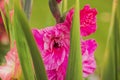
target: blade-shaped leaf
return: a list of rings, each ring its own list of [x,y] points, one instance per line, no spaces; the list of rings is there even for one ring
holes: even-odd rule
[[[4,25],[5,29],[8,35],[9,29],[8,28],[8,24],[7,19],[2,11],[0,9],[0,14],[1,14]]]
[[[34,39],[31,31],[29,25],[25,16],[24,12],[21,7],[18,0],[14,0],[15,4],[14,3],[15,14],[21,28],[24,34],[29,47],[32,58],[35,71],[35,73],[37,80],[47,80],[47,78],[44,65],[42,59],[42,58],[37,47]]]
[[[120,44],[119,46],[120,42],[120,31],[119,33],[120,28],[119,25],[120,25],[119,21],[119,17],[118,2],[120,0],[113,0],[113,6],[112,15],[110,28],[109,32],[108,39],[106,46],[106,49],[104,61],[102,72],[102,80],[120,80],[118,79],[119,77],[119,73],[120,75],[119,70],[120,65],[119,61],[120,49]]]
[[[72,27],[71,32],[71,34],[70,38],[71,36],[70,43],[70,53],[69,57],[68,66],[66,80],[83,80],[82,77],[82,57],[80,45],[80,30],[79,15],[79,0],[75,0],[75,11],[73,19]]]
[[[22,32],[21,27],[19,23],[16,18],[16,15],[14,18],[14,29],[16,42],[17,46],[17,50],[19,55],[19,59],[21,64],[23,75],[25,80],[35,80],[34,74],[34,70],[32,66],[33,66],[32,63],[32,62],[29,50],[27,44],[27,43],[23,34],[23,30]]]

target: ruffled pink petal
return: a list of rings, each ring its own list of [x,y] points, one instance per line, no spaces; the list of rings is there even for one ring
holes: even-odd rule
[[[66,67],[68,60],[66,55],[66,57],[64,61],[57,69],[51,70],[47,70],[48,79],[51,80],[65,80],[66,73],[67,67],[67,65]]]
[[[47,70],[47,72],[48,80],[57,80],[57,76],[56,69],[52,70]]]
[[[66,56],[64,62],[61,64],[57,70],[57,80],[65,80],[66,74],[67,70],[66,72],[67,68],[68,62],[68,56]]]
[[[91,39],[85,41],[84,42],[83,40],[81,45],[82,49],[82,57],[83,71],[83,77],[86,77],[91,74],[94,73],[94,72],[96,68],[96,62],[94,57],[94,53],[97,47],[97,44],[95,40]]]
[[[94,39],[90,39],[85,41],[83,40],[81,40],[81,44],[82,52],[83,55],[86,51],[87,50],[89,54],[93,54],[97,47],[97,44],[95,40]]]
[[[0,67],[0,78],[3,80],[10,80],[16,75],[18,70],[19,70],[20,66],[20,65],[17,53],[16,47],[13,48],[9,51],[5,57],[6,61],[6,64],[5,64],[1,66]]]
[[[97,27],[96,26],[96,17],[97,13],[96,9],[91,9],[89,5],[87,5],[83,8],[84,9],[80,11],[80,22],[81,26],[80,24],[81,28],[80,26],[81,33],[83,36],[87,36],[95,32]]]
[[[83,72],[83,77],[87,77],[91,74],[94,73],[94,72],[96,68],[96,64],[94,56],[94,53],[96,49],[97,45],[96,41],[92,39],[91,39],[84,41],[82,39],[81,43],[82,53],[82,58]],[[50,72],[48,73],[51,74],[56,75],[53,79],[58,80],[65,80],[66,73],[68,61],[68,56],[66,56],[62,64],[55,70],[54,69],[54,73],[50,73]],[[52,77],[52,75],[50,76],[49,74],[49,78],[50,77]],[[48,79],[51,80],[52,80],[52,79]],[[90,49],[91,47],[91,51]]]
[[[80,31],[82,36],[87,36],[95,32],[97,27],[96,22],[96,17],[97,13],[96,9],[91,9],[89,5],[88,5],[84,6],[85,7],[81,10],[80,11]],[[66,24],[69,29],[71,28],[72,18],[74,13],[74,9],[72,9],[67,13],[66,18],[64,23]]]

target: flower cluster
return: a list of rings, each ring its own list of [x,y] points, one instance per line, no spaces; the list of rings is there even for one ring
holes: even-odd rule
[[[65,80],[66,71],[68,60],[69,53],[70,49],[70,31],[72,22],[72,18],[74,13],[74,9],[72,9],[67,13],[65,21],[62,23],[56,24],[55,26],[44,28],[46,29],[37,30],[39,29],[33,29],[33,31],[32,31],[36,41],[38,47],[41,53],[45,66],[49,80]],[[94,57],[94,51],[96,50],[97,44],[95,40],[94,39],[84,40],[81,38],[87,36],[95,32],[96,30],[96,17],[97,13],[96,9],[91,9],[89,5],[87,5],[81,10],[80,11],[80,25],[81,39],[81,43],[82,57],[83,73],[83,77],[87,77],[88,75],[93,73],[96,68],[96,63]]]
[[[70,50],[70,33],[72,22],[73,15],[74,13],[74,9],[71,9],[67,14],[64,22],[62,23],[57,24],[54,26],[48,27],[44,29],[33,29],[32,31],[36,42],[39,49],[41,53],[42,58],[45,65],[45,68],[47,72],[48,79],[51,80],[65,80],[66,72]],[[89,5],[87,5],[81,10],[80,11],[80,21],[81,43],[78,45],[81,45],[82,55],[83,74],[83,77],[86,77],[94,72],[96,68],[96,63],[94,57],[94,53],[96,49],[97,45],[96,41],[93,39],[83,40],[83,36],[84,37],[88,36],[96,31],[96,17],[97,13],[96,9],[91,9]],[[14,78],[18,78],[18,77],[21,72],[20,64],[16,47],[15,45],[13,49],[12,47],[5,57],[7,63],[1,66],[0,67],[0,78],[3,80],[10,80]],[[2,23],[3,25],[3,22],[0,14],[0,29],[2,29],[1,24]],[[55,0],[59,3],[60,3],[61,0]],[[2,5],[0,5],[1,10],[2,9]],[[5,1],[4,0],[0,0],[3,1]],[[9,0],[6,0],[7,1]]]

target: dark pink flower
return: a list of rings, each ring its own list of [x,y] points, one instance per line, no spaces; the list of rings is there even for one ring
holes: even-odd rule
[[[88,5],[84,6],[85,7],[81,10],[80,11],[80,28],[81,36],[87,36],[95,32],[97,27],[96,22],[96,17],[97,13],[96,9],[91,9],[89,5]],[[74,15],[74,9],[71,9],[67,14],[66,16],[65,23],[69,29],[71,28],[73,13]]]
[[[68,55],[69,51],[69,37],[70,39],[69,35],[69,31],[68,33],[66,26],[62,25],[63,24],[59,24],[54,27],[49,27],[41,30],[35,29],[33,31],[34,36],[40,51],[42,55],[45,66],[47,70],[55,69],[59,67],[63,62],[66,55]],[[67,35],[64,35],[65,34]]]
[[[21,73],[20,63],[19,60],[16,47],[13,48],[9,51],[5,57],[6,61],[6,64],[0,66],[0,78],[3,80],[11,80],[15,78],[15,79],[18,78]]]
[[[84,41],[82,39],[81,43],[82,53],[82,58],[83,72],[83,77],[88,77],[88,75],[92,74],[92,72],[93,74],[96,68],[96,63],[94,57],[94,53],[96,49],[97,45],[96,41],[92,39],[91,39]],[[47,70],[47,72],[49,80],[65,80],[66,73],[68,61],[68,57],[66,56],[63,62],[57,69],[51,70]]]

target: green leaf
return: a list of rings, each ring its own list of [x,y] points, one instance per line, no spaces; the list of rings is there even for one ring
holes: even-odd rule
[[[35,80],[34,75],[34,71],[32,63],[31,57],[27,44],[25,37],[22,30],[21,31],[21,27],[17,19],[16,18],[16,14],[14,17],[14,29],[16,42],[17,46],[17,50],[19,55],[19,59],[21,64],[23,75],[25,80]]]
[[[15,4],[14,3],[14,8],[17,21],[18,19],[19,25],[20,26],[22,31],[23,31],[24,34],[29,48],[33,62],[34,67],[35,71],[35,75],[37,79],[38,80],[47,80],[47,76],[45,70],[44,64],[43,63],[42,58],[37,47],[34,39],[32,33],[30,29],[30,27],[28,23],[27,18],[25,16],[24,12],[21,7],[18,0],[14,0]]]
[[[120,55],[120,21],[119,16],[120,18],[119,14],[120,16],[118,5],[119,0],[113,0],[113,6],[112,15],[110,28],[109,32],[108,39],[106,46],[106,50],[105,55],[103,66],[102,73],[102,80],[120,80],[120,70],[119,72],[120,68],[120,59],[119,61]]]
[[[5,28],[7,33],[9,32],[7,19],[2,11],[0,9],[0,13],[2,17],[4,25]]]
[[[72,27],[71,31],[71,35],[70,38],[71,36],[70,43],[70,52],[68,64],[67,73],[66,80],[83,80],[82,75],[83,75],[82,72],[82,55],[80,45],[80,30],[79,15],[79,0],[75,0],[75,11],[73,19]]]

